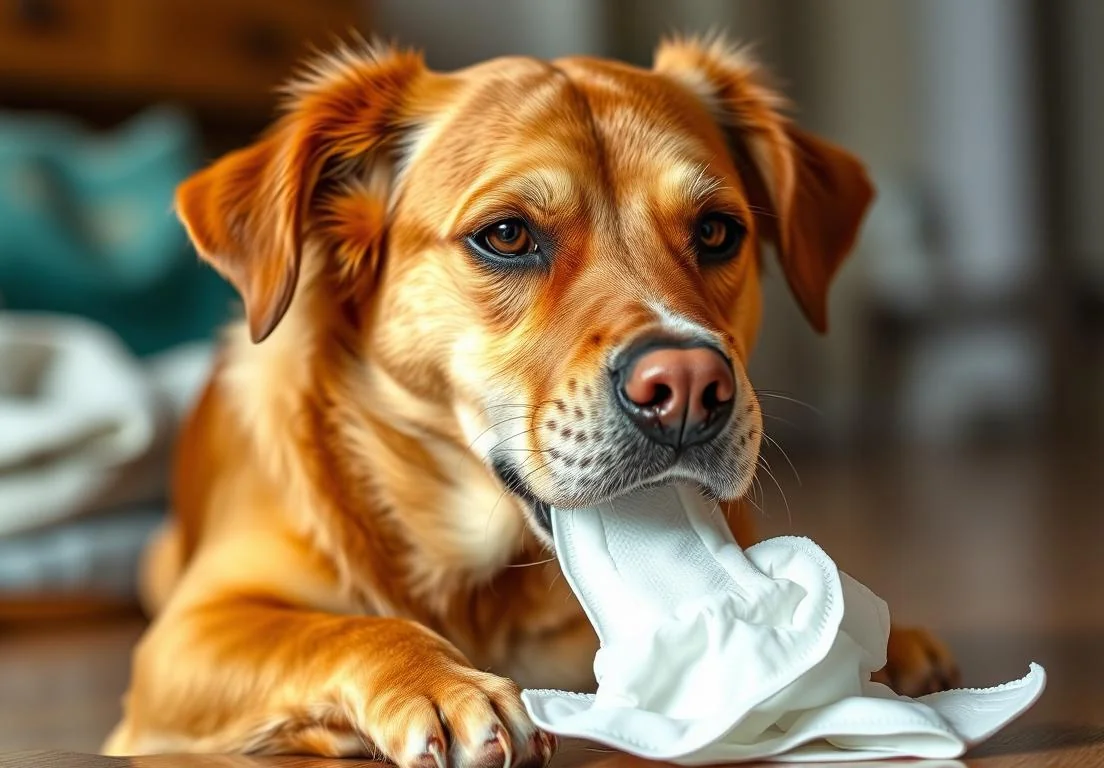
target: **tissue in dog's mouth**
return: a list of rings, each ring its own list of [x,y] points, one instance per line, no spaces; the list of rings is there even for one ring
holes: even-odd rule
[[[587,509],[551,509],[555,548],[565,577],[582,604],[602,643],[593,663],[599,686],[596,694],[540,690],[523,690],[522,699],[537,726],[557,734],[596,741],[645,758],[699,765],[760,759],[842,761],[899,757],[953,758],[993,734],[1033,704],[1045,687],[1045,671],[1033,663],[1023,678],[989,689],[960,689],[909,700],[870,680],[871,672],[885,664],[890,615],[883,601],[840,570],[814,542],[796,537],[773,538],[742,551],[709,500],[685,485],[643,489]]]
[[[517,466],[505,458],[499,456],[492,459],[492,469],[504,487],[522,501],[533,520],[550,541],[554,540],[554,527],[552,522],[553,506],[539,498],[526,482],[522,473]],[[665,476],[659,476],[642,481],[638,481],[606,498],[597,499],[585,507],[590,508],[623,504],[631,504],[635,495],[658,489],[670,484],[671,480]]]

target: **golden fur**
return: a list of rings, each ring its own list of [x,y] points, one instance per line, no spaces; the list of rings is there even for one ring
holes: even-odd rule
[[[743,369],[760,324],[760,245],[772,241],[794,293],[814,327],[825,328],[828,282],[853,243],[873,192],[861,165],[847,153],[794,127],[752,61],[722,43],[676,40],[661,46],[652,71],[596,59],[500,59],[449,74],[431,72],[409,51],[344,49],[315,63],[289,88],[286,112],[258,143],[221,159],[180,186],[176,207],[201,256],[238,288],[247,321],[228,330],[216,372],[183,431],[175,474],[174,517],[144,559],[144,596],[155,620],[136,651],[124,718],[105,745],[108,752],[241,751],[379,755],[405,767],[539,765],[548,760],[554,741],[533,729],[518,700],[518,686],[590,687],[596,638],[551,556],[533,504],[581,505],[658,477],[695,481],[724,501],[740,540],[752,537],[739,503],[752,481],[762,430],[759,406]],[[697,460],[660,467],[641,440],[622,430],[609,406],[609,356],[636,338],[656,332],[705,337],[735,362],[737,402],[724,439]],[[490,269],[464,243],[474,231],[506,217],[522,217],[553,243],[554,256],[541,270]],[[723,265],[699,266],[688,235],[698,214],[714,208],[736,216],[748,231],[738,257]],[[923,656],[936,641],[899,634],[922,655],[906,664],[924,686],[943,658]],[[495,461],[510,465],[519,485],[507,488]]]

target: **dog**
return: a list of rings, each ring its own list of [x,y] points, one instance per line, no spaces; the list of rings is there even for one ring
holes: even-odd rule
[[[174,516],[143,556],[143,600],[155,618],[136,649],[122,720],[104,745],[106,753],[239,752],[371,755],[405,768],[535,766],[548,762],[556,742],[531,724],[519,700],[519,686],[592,690],[596,636],[551,556],[550,506],[582,507],[646,484],[691,482],[722,502],[740,543],[753,543],[752,521],[740,502],[751,485],[763,432],[760,408],[745,369],[760,324],[763,245],[772,244],[793,294],[814,328],[826,330],[828,285],[856,239],[874,191],[861,163],[846,151],[800,129],[783,114],[785,104],[747,53],[720,40],[681,38],[660,45],[651,70],[595,58],[501,58],[446,75],[428,70],[419,54],[392,47],[347,46],[313,61],[289,86],[283,115],[255,144],[218,160],[180,185],[175,206],[199,255],[237,288],[245,319],[228,330],[213,375],[180,436],[173,491]],[[892,636],[884,679],[908,694],[947,687],[958,675],[945,647],[923,630],[898,630]]]

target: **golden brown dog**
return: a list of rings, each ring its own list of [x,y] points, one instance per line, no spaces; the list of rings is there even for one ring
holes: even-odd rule
[[[692,482],[726,503],[740,540],[752,536],[738,503],[752,481],[762,433],[760,410],[744,369],[760,322],[760,244],[774,243],[785,275],[810,322],[824,330],[828,283],[855,240],[873,191],[860,164],[847,153],[794,127],[779,111],[781,103],[746,56],[720,43],[677,40],[660,47],[652,71],[595,59],[500,59],[451,74],[431,73],[412,52],[345,50],[320,60],[290,88],[287,112],[262,140],[217,162],[180,186],[176,206],[200,254],[239,290],[248,322],[230,330],[214,376],[181,437],[174,493],[174,521],[149,550],[145,571],[146,599],[157,617],[136,652],[124,718],[106,744],[107,752],[243,751],[381,755],[404,767],[538,765],[548,760],[554,741],[534,729],[518,700],[518,686],[591,687],[595,636],[549,553],[548,506],[582,506],[642,484],[675,479]],[[946,683],[954,667],[937,641],[919,632],[894,634],[888,678],[910,692]]]

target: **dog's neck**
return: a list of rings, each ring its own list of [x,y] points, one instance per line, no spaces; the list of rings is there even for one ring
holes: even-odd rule
[[[527,528],[519,500],[506,493],[485,465],[470,451],[449,408],[414,395],[373,362],[368,353],[358,353],[332,339],[312,333],[312,328],[335,326],[319,322],[318,313],[335,312],[317,291],[301,290],[290,312],[272,335],[260,345],[251,345],[244,325],[231,329],[223,378],[269,476],[290,500],[293,527],[312,538],[332,561],[352,593],[393,596],[395,604],[365,606],[381,613],[415,613],[432,625],[431,616],[443,616],[497,578],[507,566],[548,557]],[[525,567],[526,579],[555,577]],[[302,466],[304,455],[319,457],[317,467]]]
[[[411,563],[411,573],[419,573],[421,582],[410,586],[428,596],[447,591],[447,585],[475,586],[487,583],[502,569],[537,550],[518,500],[507,492],[471,449],[459,426],[457,416],[447,405],[426,401],[398,383],[384,368],[369,361],[354,376],[364,380],[367,396],[356,398],[364,404],[362,421],[354,427],[357,433],[372,432],[374,445],[367,452],[363,441],[349,448],[360,451],[365,464],[370,464],[380,501],[389,509],[402,512],[399,523],[425,563]]]

